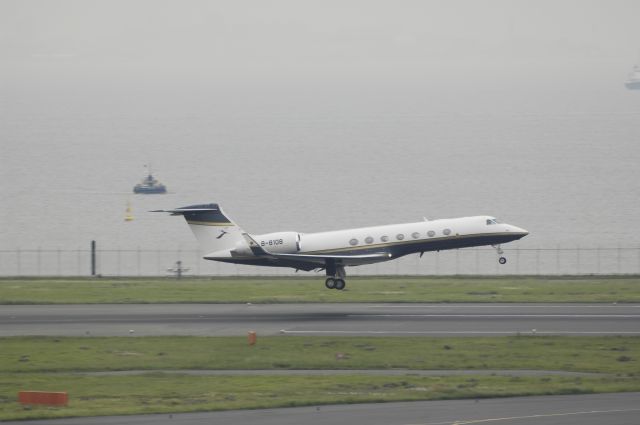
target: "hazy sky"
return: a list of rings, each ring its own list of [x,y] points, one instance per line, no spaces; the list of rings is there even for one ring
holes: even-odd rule
[[[454,77],[502,77],[516,74],[521,78],[543,78],[548,75],[569,77],[612,69],[624,75],[640,57],[640,0],[550,1],[495,0],[389,1],[313,1],[291,0],[266,1],[66,0],[0,0],[0,69],[5,83],[49,81],[53,79],[98,82],[106,79],[166,81],[173,79],[244,81],[303,81],[360,80],[369,81],[418,80],[447,75]]]
[[[183,0],[0,0],[0,191],[9,206],[0,219],[13,224],[11,236],[0,241],[7,246],[80,246],[95,237],[105,244],[171,246],[173,238],[194,242],[177,224],[170,239],[146,211],[212,201],[223,203],[252,231],[277,230],[281,224],[304,232],[417,219],[491,213],[533,232],[523,243],[546,247],[561,244],[637,244],[638,236],[627,229],[639,227],[637,171],[640,92],[624,89],[627,74],[640,59],[640,0],[491,0],[393,1],[359,0],[191,1]],[[136,226],[122,227],[126,198],[150,161],[158,178],[174,192],[163,199],[137,199]],[[50,226],[51,213],[64,225]],[[284,181],[290,197],[280,194]]]

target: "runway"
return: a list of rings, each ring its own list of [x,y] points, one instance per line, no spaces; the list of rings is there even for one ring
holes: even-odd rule
[[[0,336],[27,335],[86,336],[200,335],[205,336],[244,335],[251,329],[264,336],[279,335],[477,336],[529,334],[548,335],[640,335],[640,304],[308,304],[206,304],[120,305],[9,305],[0,308]],[[243,425],[256,423],[277,425],[300,424],[318,425],[340,423],[375,425],[429,425],[494,423],[516,425],[547,424],[608,424],[615,425],[636,424],[640,411],[640,393],[564,396],[345,405],[278,409],[159,415],[123,416],[16,422],[22,424],[87,424],[92,425],[145,424],[185,424],[194,425],[216,423]]]
[[[638,423],[640,393],[623,393],[574,396],[521,397],[498,399],[412,402],[344,405],[277,409],[176,414],[124,416],[32,421],[6,422],[17,425],[40,425],[83,424],[90,425],[161,424],[202,425],[216,423],[232,425],[245,425],[259,423],[265,425],[320,425],[348,423],[354,425],[462,425],[470,424],[535,425],[561,424],[566,425],[634,425]]]
[[[525,334],[550,335],[640,335],[640,304],[355,304],[166,304],[120,305],[10,305],[2,307],[0,315],[0,336],[33,335],[75,336],[174,335],[228,336],[243,335],[252,330],[261,335],[436,336],[491,336]]]

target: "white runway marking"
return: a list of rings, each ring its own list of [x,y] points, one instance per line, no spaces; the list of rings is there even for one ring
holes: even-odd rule
[[[616,304],[612,303],[606,304],[534,304],[487,304],[475,305],[470,303],[463,307],[480,308],[489,308],[493,309],[506,308],[561,308],[565,309],[570,308],[614,308],[619,307],[640,308],[640,305],[636,304],[624,304],[626,303]],[[419,305],[408,303],[409,304],[391,305],[369,305],[368,308],[445,308],[460,307],[460,304],[427,304]]]
[[[338,330],[286,330],[284,329],[279,332],[285,334],[350,334],[354,335],[371,334],[402,334],[411,335],[416,334],[420,335],[439,334],[503,334],[507,335],[526,334],[533,334],[532,330],[494,331],[449,331],[445,330],[441,331],[399,331],[395,330],[381,331],[364,330],[360,331]],[[535,335],[551,335],[566,334],[573,335],[577,334],[594,335],[640,335],[640,331],[548,331],[535,330]]]
[[[348,317],[428,317],[475,318],[640,318],[640,315],[604,314],[600,315],[596,314],[384,314],[349,314]]]
[[[623,413],[640,411],[640,409],[614,409],[610,410],[598,410],[590,411],[572,412],[562,413],[540,414],[524,416],[518,416],[499,418],[492,418],[472,420],[455,421],[453,422],[449,421],[445,422],[413,424],[406,424],[410,425],[465,425],[482,423],[504,421],[509,421],[523,419],[545,418],[552,417],[572,416],[581,415],[616,413]]]

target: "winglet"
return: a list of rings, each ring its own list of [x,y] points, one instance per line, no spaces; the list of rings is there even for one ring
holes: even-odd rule
[[[242,233],[242,235],[249,247],[253,254],[257,256],[270,256],[271,254],[267,251],[262,248],[248,233]]]

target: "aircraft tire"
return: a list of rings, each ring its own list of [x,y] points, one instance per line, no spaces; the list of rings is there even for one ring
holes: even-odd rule
[[[339,278],[335,280],[335,289],[339,290],[343,290],[345,288],[346,284],[346,282],[342,279]]]
[[[329,289],[334,289],[336,286],[336,280],[333,278],[330,277],[325,280],[325,286]]]
[[[505,257],[500,257],[499,259],[499,263],[503,265],[506,264],[507,260]]]

